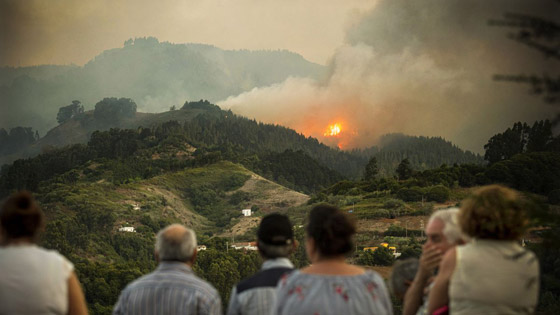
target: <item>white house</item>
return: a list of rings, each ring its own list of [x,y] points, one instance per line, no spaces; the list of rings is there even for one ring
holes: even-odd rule
[[[197,251],[206,250],[207,250],[207,249],[206,245],[198,245],[197,247]]]
[[[133,227],[122,227],[118,229],[120,230],[118,231],[123,232],[136,232],[135,228]]]
[[[251,216],[251,209],[243,209],[242,212],[243,215],[246,216]]]
[[[238,250],[242,249],[245,250],[258,250],[256,242],[244,242],[242,243],[235,243],[231,245],[232,248]]]

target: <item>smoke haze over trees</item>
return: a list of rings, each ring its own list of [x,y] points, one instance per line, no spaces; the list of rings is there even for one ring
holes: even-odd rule
[[[155,37],[131,39],[125,43],[124,47],[106,50],[82,67],[74,66],[55,66],[49,65],[17,68],[9,67],[0,67],[0,107],[2,111],[0,118],[0,127],[7,128],[15,127],[14,123],[31,126],[43,133],[56,125],[56,115],[60,107],[74,100],[80,100],[86,110],[93,109],[93,105],[104,97],[126,97],[134,99],[138,105],[138,109],[145,112],[158,112],[183,103],[185,99],[205,99],[216,101],[259,87],[281,82],[290,76],[297,76],[319,78],[324,71],[323,67],[305,60],[301,55],[286,51],[251,51],[245,50],[233,51],[223,50],[209,45],[160,43]]]

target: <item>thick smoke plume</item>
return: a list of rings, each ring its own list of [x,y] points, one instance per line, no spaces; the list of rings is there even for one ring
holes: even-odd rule
[[[503,130],[518,120],[530,122],[553,117],[556,109],[528,93],[526,87],[492,80],[493,75],[505,73],[543,74],[558,65],[538,52],[508,39],[508,29],[490,26],[488,22],[510,12],[524,13],[550,19],[560,15],[558,2],[510,0],[494,1],[430,0],[425,1],[385,0],[379,2],[348,29],[345,44],[335,51],[329,65],[331,74],[322,82],[300,78],[291,78],[280,84],[253,90],[220,102],[221,106],[243,115],[267,122],[287,125],[309,136],[313,136],[328,144],[346,149],[373,145],[382,133],[401,132],[414,135],[441,136],[465,148],[479,153],[490,136]],[[342,132],[336,137],[323,136],[329,125],[336,122],[342,125]]]

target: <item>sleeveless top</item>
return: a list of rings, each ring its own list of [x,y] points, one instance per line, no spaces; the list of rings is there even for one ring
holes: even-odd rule
[[[281,279],[277,287],[277,300],[275,305],[272,309],[274,314],[296,315],[301,314],[323,315],[328,314],[351,314],[355,315],[366,314],[393,314],[391,301],[383,280],[376,272],[369,270],[362,274],[349,276],[345,275],[329,275],[305,274],[297,270]]]
[[[538,298],[539,284],[539,272],[538,261],[534,253],[521,247],[514,241],[488,240],[477,240],[473,239],[469,244],[456,247],[456,266],[450,281],[449,295],[450,301],[450,314],[530,314],[534,313]]]
[[[68,310],[68,280],[74,265],[56,251],[46,250],[35,245],[17,245],[15,246],[0,247],[0,314],[66,314]]]

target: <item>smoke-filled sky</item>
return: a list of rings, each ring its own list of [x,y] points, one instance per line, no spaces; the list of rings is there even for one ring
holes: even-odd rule
[[[330,75],[322,82],[294,77],[281,84],[258,89],[227,99],[219,104],[242,114],[266,121],[290,126],[302,132],[343,148],[363,147],[373,145],[380,135],[391,132],[401,132],[412,135],[441,136],[466,149],[480,153],[489,137],[510,127],[515,121],[533,121],[552,117],[558,109],[543,102],[541,98],[527,94],[528,86],[492,81],[493,74],[542,74],[558,68],[557,61],[546,60],[542,54],[507,38],[508,29],[488,26],[489,19],[501,19],[506,12],[530,14],[554,20],[560,15],[560,3],[535,0],[468,1],[460,0],[382,0],[365,12],[345,32],[345,43],[335,50],[329,63]],[[339,122],[342,132],[337,138],[323,137],[328,125]]]
[[[148,0],[0,0],[0,65],[24,66],[42,64],[73,64],[82,65],[104,50],[122,46],[125,40],[136,37],[153,36],[160,40],[175,43],[200,43],[209,44],[225,49],[285,49],[299,53],[309,60],[324,65],[335,48],[343,42],[345,28],[355,15],[371,6],[376,1],[368,0],[163,0],[158,1]]]
[[[553,19],[560,15],[560,2],[550,0],[380,0],[376,1],[356,0],[162,0],[104,0],[92,1],[70,0],[0,0],[0,65],[22,66],[40,64],[83,64],[105,49],[120,47],[127,38],[154,36],[160,40],[181,43],[193,42],[210,44],[225,49],[286,49],[299,53],[308,60],[329,66],[329,75],[320,81],[303,78],[291,78],[281,84],[257,89],[222,101],[219,105],[251,118],[285,125],[330,144],[345,148],[362,147],[374,145],[381,134],[400,131],[412,135],[441,136],[465,148],[479,153],[490,136],[503,130],[519,120],[527,122],[552,117],[557,109],[542,102],[541,98],[529,95],[527,86],[492,81],[493,74],[543,74],[558,66],[556,62],[547,60],[539,53],[507,38],[508,29],[488,26],[489,19],[499,19],[505,12],[518,12]],[[328,125],[335,123],[341,124],[341,134],[335,138],[324,136]]]

